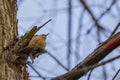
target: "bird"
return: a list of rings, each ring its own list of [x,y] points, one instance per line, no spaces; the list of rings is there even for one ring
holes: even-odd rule
[[[44,53],[48,51],[45,50],[46,44],[46,39],[49,33],[48,34],[44,34],[38,35],[33,36],[32,38],[26,47],[19,51],[18,53],[21,53],[16,55],[20,56],[17,58],[17,62],[21,63],[22,64],[26,64],[26,61],[28,58],[29,56],[32,62],[30,62],[28,61],[27,63],[33,63],[35,58],[39,56],[40,55],[44,54]]]
[[[48,34],[44,34],[38,35],[33,36],[33,37],[30,41],[28,45],[28,47],[32,48],[31,49],[31,51],[30,55],[29,55],[33,63],[33,58],[34,60],[36,56],[37,58],[40,54],[41,55],[47,51],[45,50],[46,44],[46,39],[49,33]]]
[[[46,37],[47,37],[49,33],[47,34],[37,35],[33,36],[33,37],[30,41],[28,45],[30,47],[37,47],[43,49],[45,49],[46,43]]]

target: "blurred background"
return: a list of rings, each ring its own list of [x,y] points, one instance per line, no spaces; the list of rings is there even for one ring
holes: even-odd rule
[[[50,19],[52,19],[52,21],[50,22],[41,29],[37,34],[45,34],[50,33],[48,37],[47,38],[46,51],[47,49],[48,53],[42,55],[35,59],[35,63],[27,67],[30,75],[29,78],[31,80],[45,80],[49,80],[54,77],[58,76],[65,73],[73,68],[79,63],[96,48],[111,35],[112,31],[113,31],[120,21],[120,0],[85,0],[85,5],[82,1],[84,0],[31,0],[18,0],[18,11],[17,15],[19,30],[19,35],[22,36],[34,26],[39,26],[43,24],[45,22]],[[91,74],[90,79],[88,79],[88,74],[89,76],[90,72],[81,78],[80,80],[111,80],[119,69],[120,67],[120,59],[116,60],[93,70]],[[117,48],[101,61],[101,62],[109,59],[119,55],[120,53],[120,48]],[[120,28],[119,27],[116,31],[117,33],[120,29]],[[116,77],[116,80],[119,80],[120,78]]]

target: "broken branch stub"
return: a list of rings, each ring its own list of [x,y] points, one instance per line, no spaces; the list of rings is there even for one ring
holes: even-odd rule
[[[40,51],[45,52],[45,50],[41,50],[41,49],[35,49],[35,47],[30,47],[28,45],[31,40],[33,38],[33,36],[35,36],[36,32],[39,31],[42,27],[45,26],[46,24],[51,21],[51,19],[45,22],[44,24],[39,27],[35,26],[29,32],[25,33],[25,35],[20,39],[16,42],[14,46],[13,49],[12,49],[13,53],[15,53],[18,57],[20,61],[20,59],[22,60],[24,57],[25,63],[27,60],[28,57],[30,57],[30,54],[32,50],[34,50],[34,52],[38,52],[38,51],[40,52]],[[21,55],[25,55],[25,57]],[[34,55],[37,53],[34,53]],[[36,56],[33,57],[35,58]],[[18,61],[17,59],[16,61]],[[36,50],[36,51],[35,51]],[[16,63],[17,63],[17,62]]]

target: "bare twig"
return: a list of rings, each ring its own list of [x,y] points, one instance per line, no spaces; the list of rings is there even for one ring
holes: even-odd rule
[[[92,74],[94,68],[93,68],[88,75],[88,76],[87,80],[90,80],[90,78]]]
[[[107,10],[103,12],[97,20],[98,21],[106,14],[110,11],[113,6],[117,1],[118,0],[113,0],[113,1],[110,6]]]
[[[119,27],[120,26],[120,22],[119,22],[111,34],[109,38],[113,36]]]
[[[67,71],[70,70],[64,66],[59,60],[48,51],[47,50],[48,55],[54,59],[61,67]]]
[[[67,59],[68,69],[70,69],[71,63],[71,50],[72,44],[71,44],[72,30],[72,0],[68,0],[68,6],[69,4],[68,13],[68,37],[67,35],[68,39],[67,50]]]
[[[77,30],[76,45],[76,46],[75,50],[76,48],[75,52],[76,50],[75,56],[78,62],[78,59],[80,59],[80,55],[79,52],[80,48],[81,44],[80,46],[81,42],[81,33],[83,29],[83,22],[85,10],[84,8],[83,11],[82,11],[80,16],[79,19],[79,26]]]
[[[118,0],[113,0],[113,1],[108,9],[101,14],[98,19],[96,19],[97,22],[106,14],[110,11],[113,6],[117,1]],[[88,33],[91,31],[96,24],[94,24],[88,31]]]
[[[51,79],[54,80],[74,80],[79,79],[81,73],[86,72],[88,70],[99,67],[102,65],[104,65],[115,60],[120,58],[120,54],[119,56],[117,56],[106,61],[99,63],[101,64],[96,64],[86,67],[81,68],[83,69],[69,71],[69,72],[65,74],[58,77]]]
[[[92,18],[95,22],[96,25],[98,29],[103,30],[105,29],[99,24],[97,19],[95,17],[92,12],[87,5],[84,0],[80,0],[80,1],[86,10],[88,11]]]
[[[22,49],[23,48],[25,48],[29,42],[35,34],[37,31],[38,31],[45,25],[49,22],[51,21],[51,19],[49,20],[39,27],[35,26],[27,33],[23,36],[21,40],[19,40],[17,44],[14,46],[14,50],[17,50],[15,52]]]
[[[49,22],[53,19],[50,19],[47,21],[39,27],[37,28],[36,33],[38,31],[43,27]]]
[[[119,73],[120,72],[120,68],[115,75],[112,80],[116,80],[115,79]]]
[[[27,64],[33,69],[33,72],[34,70],[36,74],[37,72],[38,77],[42,78],[43,80],[47,79],[41,75],[31,64]]]

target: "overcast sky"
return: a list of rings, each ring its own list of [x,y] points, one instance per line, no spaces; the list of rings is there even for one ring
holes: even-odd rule
[[[50,33],[50,34],[47,39],[47,44],[46,48],[51,54],[57,58],[57,60],[61,62],[66,68],[68,67],[66,55],[67,55],[67,44],[68,36],[67,38],[68,24],[68,0],[19,0],[18,3],[18,13],[17,17],[19,21],[18,25],[19,27],[19,35],[23,35],[25,32],[29,31],[32,27],[37,25],[38,26],[42,25],[43,23],[50,19],[52,19],[52,21],[48,23],[45,27],[40,30],[37,34],[43,34]],[[91,17],[87,11],[86,11],[78,0],[73,0],[72,3],[72,26],[71,37],[72,35],[71,42],[72,45],[71,50],[72,51],[71,58],[71,62],[70,69],[72,69],[75,65],[81,61],[96,48],[99,46],[96,33],[97,29],[93,28],[91,32],[88,35],[87,32],[94,24],[94,23]],[[64,68],[59,65],[51,56],[47,53],[34,60],[36,61],[33,65],[38,72],[45,77],[54,77],[62,74],[66,72],[67,72]],[[107,38],[120,20],[120,11],[117,10],[120,8],[120,1],[118,0],[116,4],[116,5],[111,8],[110,12],[103,16],[99,21],[99,23],[107,29],[107,30],[104,35],[104,32],[101,32],[101,42],[107,39]],[[91,10],[97,19],[98,17],[109,7],[113,0],[86,0],[87,4],[89,5]],[[111,80],[111,79],[114,75],[120,66],[118,64],[120,61],[117,60],[112,63],[108,64],[104,67],[105,70],[106,68],[107,76],[107,80]],[[99,67],[101,68],[98,68],[93,71],[93,75],[91,80],[103,80],[103,71],[103,67]],[[105,58],[105,60],[106,60],[118,55],[119,51],[113,51],[110,55]],[[29,67],[28,69],[30,73],[30,76],[39,76]],[[37,77],[30,77],[31,80],[42,80],[41,78]],[[82,20],[82,30],[79,30],[80,24]],[[77,38],[80,42],[80,44],[76,44]],[[76,50],[76,45],[80,45],[78,50]],[[80,80],[86,80],[86,75]],[[80,34],[80,36],[77,35]],[[111,73],[108,72],[110,71]]]

